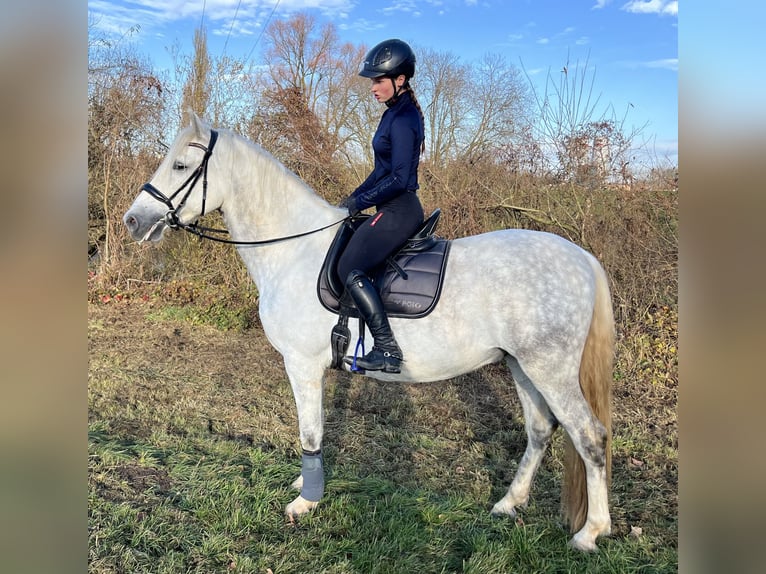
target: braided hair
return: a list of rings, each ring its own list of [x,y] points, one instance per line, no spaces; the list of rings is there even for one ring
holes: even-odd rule
[[[425,121],[424,114],[417,98],[413,89],[408,79],[403,86],[403,91],[409,92],[411,98],[420,115],[424,136],[423,141],[421,147],[421,154],[424,153],[426,148],[425,143]]]

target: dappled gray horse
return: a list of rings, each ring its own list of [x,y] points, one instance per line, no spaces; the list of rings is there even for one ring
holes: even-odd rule
[[[405,356],[400,375],[369,371],[366,376],[389,381],[437,381],[451,378],[503,360],[509,366],[523,409],[529,443],[506,495],[492,507],[492,513],[512,515],[528,501],[531,484],[555,428],[562,425],[569,445],[563,491],[566,518],[574,533],[571,544],[580,550],[596,550],[596,537],[609,534],[608,484],[610,472],[611,400],[614,324],[607,278],[597,259],[576,245],[554,234],[513,229],[455,239],[452,243],[440,300],[433,312],[420,319],[391,318],[391,324]],[[228,232],[258,289],[260,319],[269,341],[282,355],[296,403],[303,457],[301,476],[292,484],[301,492],[285,509],[291,518],[313,511],[325,491],[322,459],[324,379],[332,358],[330,334],[337,317],[319,302],[316,285],[320,268],[340,222],[348,216],[346,210],[332,206],[261,147],[228,130],[214,130],[195,116],[190,126],[181,130],[151,181],[144,186],[123,220],[135,240],[157,242],[167,229],[187,228],[211,210],[221,210]],[[358,335],[356,326],[351,324],[352,338]]]

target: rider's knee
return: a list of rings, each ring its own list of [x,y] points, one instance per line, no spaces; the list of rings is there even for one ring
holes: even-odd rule
[[[367,276],[365,272],[358,269],[352,269],[347,275],[345,280],[345,284],[346,288],[348,288],[355,283],[362,279],[367,279]]]

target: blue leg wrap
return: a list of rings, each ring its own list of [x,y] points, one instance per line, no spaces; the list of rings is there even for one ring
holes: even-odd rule
[[[317,502],[322,498],[324,490],[324,483],[323,460],[321,451],[311,452],[304,451],[302,455],[302,469],[303,485],[301,491],[301,496],[308,501]]]

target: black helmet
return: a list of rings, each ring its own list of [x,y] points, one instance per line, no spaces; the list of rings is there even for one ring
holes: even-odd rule
[[[408,44],[398,39],[389,39],[378,44],[367,53],[359,75],[370,78],[375,78],[383,76],[394,78],[402,74],[408,79],[414,77],[416,57],[414,53]]]

